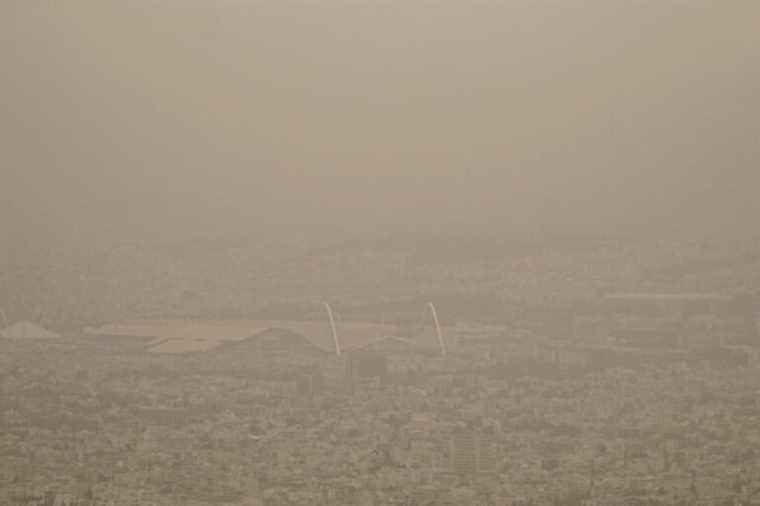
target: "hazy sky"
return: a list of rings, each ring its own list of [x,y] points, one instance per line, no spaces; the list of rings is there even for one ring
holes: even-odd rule
[[[36,234],[105,231],[121,234],[197,234],[251,231],[268,224],[337,225],[351,229],[408,224],[421,230],[450,225],[498,229],[537,226],[617,229],[628,224],[675,227],[753,229],[760,211],[760,1],[571,1],[352,1],[174,0],[45,2],[8,0],[0,3],[0,92],[0,133],[2,137],[2,207],[4,224],[29,226]]]

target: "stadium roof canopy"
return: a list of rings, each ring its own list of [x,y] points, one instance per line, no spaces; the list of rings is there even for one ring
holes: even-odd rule
[[[19,321],[1,330],[0,331],[0,336],[9,339],[55,339],[60,337],[60,335],[32,322],[26,321]]]
[[[149,351],[160,353],[177,353],[209,351],[225,343],[241,342],[273,330],[281,330],[302,336],[314,346],[330,353],[335,352],[335,346],[328,321],[232,320],[141,320],[108,324],[98,328],[86,328],[84,333],[96,336],[118,336],[150,339]],[[369,344],[395,335],[399,331],[395,326],[368,322],[339,322],[338,331],[341,344],[345,351],[364,348]],[[419,337],[435,344],[435,337],[424,335]]]

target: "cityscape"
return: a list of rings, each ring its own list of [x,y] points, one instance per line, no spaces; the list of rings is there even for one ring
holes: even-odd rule
[[[604,0],[0,0],[0,506],[760,506],[760,1],[695,0],[619,1]]]
[[[758,274],[741,275],[741,285],[720,273],[757,272],[756,243],[703,245],[671,244],[666,247],[604,240],[587,242],[552,271],[564,241],[522,244],[505,264],[487,266],[477,256],[437,264],[440,294],[459,284],[461,273],[479,269],[509,269],[502,282],[534,287],[540,294],[575,280],[574,294],[542,301],[543,311],[528,298],[514,300],[495,316],[460,292],[461,307],[485,312],[458,319],[450,298],[438,296],[442,303],[382,302],[387,297],[362,291],[371,284],[356,284],[352,308],[339,298],[333,304],[305,299],[263,304],[248,316],[231,314],[240,301],[213,317],[195,315],[123,319],[104,305],[100,324],[77,326],[51,316],[9,325],[1,334],[2,503],[7,504],[96,505],[107,504],[405,505],[470,504],[476,505],[751,504],[760,497],[760,417],[757,300],[752,289]],[[106,255],[101,274],[119,278],[117,294],[106,284],[98,299],[130,298],[132,289],[168,315],[178,308],[170,293],[157,293],[173,286],[134,281],[147,266],[117,264],[118,253]],[[304,249],[311,260],[291,275],[303,280],[313,268],[333,279],[367,248],[362,243],[319,253]],[[220,287],[187,283],[179,297],[201,307],[239,274],[232,271],[217,278]],[[379,272],[393,271],[399,257],[413,258],[418,242],[376,249]],[[419,278],[431,265],[406,263],[395,279],[383,273],[385,286]],[[599,268],[588,260],[601,257],[613,265]],[[21,314],[25,305],[9,305],[6,314]],[[623,266],[633,259],[650,258],[652,263]],[[45,279],[71,274],[51,268]],[[156,252],[144,260],[155,267]]]

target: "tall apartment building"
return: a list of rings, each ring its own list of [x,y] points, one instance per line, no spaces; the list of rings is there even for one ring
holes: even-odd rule
[[[496,438],[488,432],[470,429],[457,432],[451,439],[450,460],[450,467],[452,472],[459,475],[470,475],[496,472],[498,465],[498,449]]]

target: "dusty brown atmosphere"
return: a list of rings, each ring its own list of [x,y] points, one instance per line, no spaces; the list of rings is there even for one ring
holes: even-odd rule
[[[347,0],[0,0],[0,506],[755,506],[760,504],[760,115],[760,0],[377,1]]]
[[[0,6],[2,78],[2,215],[6,231],[36,235],[109,234],[128,237],[260,232],[284,224],[365,230],[377,227],[473,227],[489,231],[515,228],[608,231],[631,225],[644,230],[748,231],[758,215],[760,91],[760,6],[754,1],[582,2],[249,2],[245,1],[33,2],[10,0]]]

